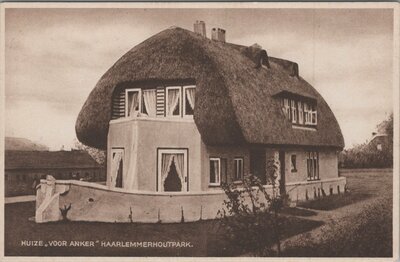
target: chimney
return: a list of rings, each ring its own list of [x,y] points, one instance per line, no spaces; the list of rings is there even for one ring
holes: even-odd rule
[[[206,31],[205,22],[203,21],[199,21],[197,20],[194,25],[194,32],[201,35],[201,36],[206,37]]]
[[[226,40],[226,31],[224,29],[218,28],[213,28],[211,34],[212,32],[211,36],[212,40],[223,42],[227,41]]]

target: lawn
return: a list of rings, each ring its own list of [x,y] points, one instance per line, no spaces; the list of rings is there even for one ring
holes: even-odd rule
[[[118,256],[234,256],[241,255],[227,245],[223,237],[223,229],[219,227],[218,221],[201,221],[192,223],[164,224],[139,224],[135,223],[129,224],[83,222],[59,222],[43,224],[38,224],[28,219],[34,215],[34,202],[26,202],[28,203],[8,204],[5,208],[5,256]],[[192,247],[173,248],[103,247],[96,243],[95,247],[25,247],[20,245],[22,240],[41,240],[45,243],[52,240],[67,241],[68,243],[72,240],[125,241],[165,241],[190,242]],[[283,236],[287,237],[301,233],[320,226],[322,222],[315,221],[294,217],[283,217],[284,229]],[[272,243],[271,239],[266,245]]]
[[[340,257],[392,257],[392,204],[393,206],[392,175],[389,171],[379,173],[352,173],[346,174],[348,185],[350,192],[339,196],[330,196],[326,198],[303,203],[305,207],[321,210],[325,210],[330,217],[340,216],[340,219],[334,219],[331,221],[325,221],[326,223],[314,232],[314,239],[310,233],[301,234],[300,237],[291,243],[289,242],[283,254],[285,256],[302,256],[325,257],[331,256]]]

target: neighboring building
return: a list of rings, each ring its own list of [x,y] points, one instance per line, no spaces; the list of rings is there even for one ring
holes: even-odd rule
[[[5,196],[31,195],[36,193],[36,187],[40,179],[45,179],[46,175],[50,175],[59,180],[69,180],[69,179],[93,181],[105,181],[105,168],[100,165],[95,161],[91,157],[87,152],[83,151],[25,151],[5,150]]]
[[[368,141],[368,146],[370,146],[379,151],[385,151],[392,150],[393,146],[392,144],[393,138],[388,134],[387,130],[389,125],[392,124],[393,127],[393,122],[390,122],[390,120],[385,120],[377,126],[376,131],[372,133],[372,136],[369,142]]]
[[[280,160],[281,192],[289,195],[292,201],[303,200],[321,195],[343,191],[347,180],[338,177],[338,152],[344,148],[344,140],[338,123],[330,108],[318,92],[300,76],[297,63],[271,57],[257,45],[246,47],[225,42],[225,30],[213,28],[210,41],[195,24],[197,33],[174,27],[163,31],[138,45],[123,56],[103,75],[85,103],[77,119],[76,130],[78,139],[86,145],[107,150],[107,187],[92,187],[86,183],[55,183],[59,188],[59,205],[71,203],[70,219],[94,221],[126,222],[131,221],[154,222],[175,222],[214,218],[225,197],[221,187],[222,182],[234,182],[240,185],[245,175],[254,174],[267,184],[266,166],[269,159]],[[45,204],[36,215],[36,222],[45,222]],[[90,203],[82,199],[93,199]],[[61,195],[67,190],[66,198]],[[107,210],[112,207],[113,214]]]

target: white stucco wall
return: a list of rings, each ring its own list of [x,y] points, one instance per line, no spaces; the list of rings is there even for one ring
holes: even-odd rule
[[[197,192],[201,190],[201,176],[202,172],[201,159],[201,137],[193,120],[143,119],[124,120],[112,121],[110,125],[108,140],[108,174],[110,174],[111,164],[111,148],[116,147],[125,147],[125,161],[123,181],[128,181],[130,165],[133,165],[135,155],[136,155],[137,179],[134,187],[123,187],[127,189],[150,191],[156,192],[158,169],[157,159],[158,149],[186,149],[188,154],[188,175],[189,191]],[[132,154],[135,142],[137,146],[137,154]]]

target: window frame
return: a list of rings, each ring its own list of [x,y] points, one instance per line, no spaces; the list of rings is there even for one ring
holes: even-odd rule
[[[142,110],[142,89],[140,88],[129,88],[125,89],[125,117],[129,117],[128,115],[129,107],[129,98],[128,93],[131,92],[138,92],[139,107],[139,111],[141,114]]]
[[[292,118],[291,116],[292,120],[291,118],[292,123],[297,123],[297,105],[296,100],[292,99],[290,99],[290,106]]]
[[[193,118],[195,109],[193,107],[193,114],[191,115],[186,114],[186,89],[192,89],[196,90],[196,86],[194,85],[189,85],[185,86],[182,86],[182,94],[183,92],[182,98],[183,96],[182,100],[183,108],[182,113],[182,117],[187,118]]]
[[[242,157],[235,157],[234,160],[234,176],[233,178],[234,182],[241,181],[243,181],[244,177],[244,158]],[[241,163],[241,172],[240,176],[236,176],[238,175],[238,164]]]
[[[291,170],[292,173],[296,173],[297,171],[297,158],[296,154],[291,154],[290,160]],[[293,158],[294,160],[294,165],[293,162]]]
[[[283,108],[285,116],[290,120],[291,120],[291,116],[290,101],[288,98],[283,98]]]
[[[299,111],[298,115],[299,115],[298,119],[298,123],[302,125],[304,124],[304,119],[303,106],[303,102],[301,101],[297,101],[298,113]]]
[[[168,118],[181,118],[182,116],[182,86],[168,86],[164,89],[166,89],[165,94],[165,117]],[[179,115],[168,115],[169,109],[168,99],[169,91],[171,90],[179,90],[179,103],[178,101],[179,109]]]
[[[150,88],[148,89],[141,89],[142,97],[141,101],[143,102],[141,107],[141,111],[140,112],[144,114],[145,114],[144,109],[146,109],[146,114],[149,118],[150,117],[148,113],[148,110],[144,101],[144,92],[154,91],[155,92],[156,100],[155,106],[154,111],[155,109],[156,115],[154,117],[158,116],[157,115],[157,89],[155,88]]]
[[[209,159],[209,163],[210,167],[209,170],[211,170],[211,162],[213,161],[217,161],[218,163],[218,182],[211,183],[211,171],[209,174],[209,186],[220,186],[221,184],[221,158],[214,157],[210,157]],[[215,181],[217,181],[216,179]]]
[[[320,180],[319,171],[319,152],[317,151],[308,151],[307,154],[307,180],[309,181],[313,181]]]

